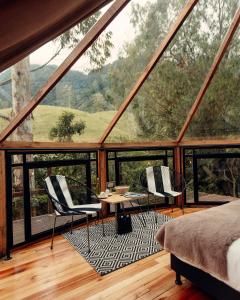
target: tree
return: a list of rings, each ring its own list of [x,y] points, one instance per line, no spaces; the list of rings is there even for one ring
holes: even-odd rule
[[[31,72],[35,72],[49,64],[64,48],[73,48],[82,38],[97,21],[101,14],[100,10],[94,14],[64,33],[53,41],[58,44],[58,49],[48,61],[40,67],[38,66],[30,70],[29,56],[11,67],[11,78],[4,79],[0,84],[2,86],[12,83],[12,109],[13,107],[12,117],[18,114],[22,108],[31,100]],[[102,67],[107,59],[110,55],[110,50],[112,46],[111,39],[112,31],[105,31],[92,45],[85,54],[89,59],[89,62],[97,69]],[[33,137],[31,126],[31,117],[28,117],[19,127],[15,132],[13,138],[16,140],[23,140],[32,141]],[[0,117],[5,120],[11,120],[5,115],[1,114]],[[68,104],[71,104],[69,99]]]
[[[11,68],[12,92],[12,117],[15,117],[19,112],[28,102],[31,98],[31,86],[30,69],[30,65],[29,56],[16,64]],[[20,141],[24,140],[25,141],[32,141],[33,139],[31,120],[31,114],[18,126],[14,133],[14,140]]]
[[[56,139],[60,142],[73,142],[72,138],[74,134],[76,134],[80,135],[84,132],[85,126],[86,128],[85,122],[81,121],[76,122],[74,123],[73,121],[75,116],[74,113],[65,111],[62,114],[59,118],[57,123],[56,126],[51,129],[49,136],[51,140]]]
[[[188,112],[212,63],[218,48],[228,28],[238,6],[238,0],[229,1],[218,0],[214,1],[203,1],[198,3],[181,28],[157,65],[136,96],[129,108],[135,114],[140,130],[140,140],[144,138],[153,140],[160,139],[176,138],[186,118]],[[121,94],[120,101],[126,96],[151,56],[162,40],[174,18],[183,6],[186,1],[166,0],[150,2],[143,6],[135,5],[132,12],[132,21],[137,35],[133,41],[125,46],[125,51],[118,63],[118,70],[112,69],[111,78],[113,94]],[[239,115],[237,108],[240,94],[239,85],[239,64],[240,42],[239,35],[236,34],[206,95],[199,111],[192,123],[187,133],[191,136],[215,136],[220,133],[228,134],[233,132],[237,132]],[[119,97],[113,97],[118,101]]]

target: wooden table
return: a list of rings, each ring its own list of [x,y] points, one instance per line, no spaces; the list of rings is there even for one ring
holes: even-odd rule
[[[142,194],[142,196],[132,197],[127,197],[120,194],[114,193],[106,198],[99,199],[101,200],[101,201],[106,203],[115,205],[115,222],[116,236],[118,232],[118,215],[121,211],[121,209],[120,205],[123,204],[124,206],[124,202],[130,202],[132,206],[131,200],[132,201],[137,201],[146,197],[147,195]],[[144,217],[143,218],[144,222],[139,218],[142,223],[144,226],[146,225]],[[140,209],[141,211],[141,208],[139,204]]]

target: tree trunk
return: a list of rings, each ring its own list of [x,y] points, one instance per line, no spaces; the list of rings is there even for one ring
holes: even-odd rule
[[[31,97],[31,90],[30,69],[30,65],[29,56],[13,66],[11,69],[12,89],[12,117],[15,117],[26,104],[30,101]],[[22,122],[15,131],[13,135],[13,140],[18,141],[32,141],[33,139],[31,119],[31,116],[28,116],[25,121]]]
[[[31,88],[30,65],[30,61],[29,57],[22,60],[13,66],[12,66],[11,70],[12,90],[12,117],[15,117],[21,110],[31,99]],[[12,140],[17,141],[33,141],[32,125],[31,118],[31,114],[18,127],[13,133]],[[22,185],[23,181],[21,168],[14,170],[14,184],[16,188],[22,189]],[[30,185],[32,188],[35,186],[34,181],[34,171],[30,175]],[[20,156],[14,156],[14,162],[16,163],[20,162]]]

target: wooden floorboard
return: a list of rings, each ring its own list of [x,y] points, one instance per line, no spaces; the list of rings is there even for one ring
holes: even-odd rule
[[[93,300],[97,299],[112,300],[122,299],[131,300],[135,299],[148,300],[152,299],[195,300],[207,300],[211,299],[188,281],[184,279],[182,286],[175,286],[175,273],[170,269],[169,262],[169,254],[164,251],[161,251],[155,254],[109,274],[101,277],[69,243],[60,235],[56,237],[53,250],[51,251],[49,245],[49,239],[37,243],[14,251],[12,260],[6,261],[0,261],[0,299],[76,299],[84,299]],[[169,210],[164,210],[164,213],[176,217],[181,215],[181,210],[175,209],[173,213]],[[198,210],[198,208],[187,208],[184,213],[191,213]]]

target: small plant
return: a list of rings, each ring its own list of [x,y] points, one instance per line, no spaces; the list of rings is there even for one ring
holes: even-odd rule
[[[51,129],[50,132],[49,136],[52,140],[56,139],[57,141],[64,142],[70,142],[72,141],[72,137],[75,133],[80,135],[83,133],[86,126],[84,121],[73,122],[75,115],[74,113],[70,112],[64,111],[58,120],[56,126]]]

